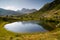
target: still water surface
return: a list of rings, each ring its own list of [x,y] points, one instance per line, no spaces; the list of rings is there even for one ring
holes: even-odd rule
[[[4,27],[5,29],[12,32],[21,33],[27,33],[40,32],[46,32],[48,30],[46,30],[41,26],[35,23],[29,22],[13,22],[15,23],[6,24]]]

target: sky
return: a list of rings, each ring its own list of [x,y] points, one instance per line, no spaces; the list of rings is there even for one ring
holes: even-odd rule
[[[37,9],[38,10],[43,7],[46,3],[54,1],[52,0],[0,0],[0,8],[6,9],[9,10],[21,10],[22,8],[33,9]]]

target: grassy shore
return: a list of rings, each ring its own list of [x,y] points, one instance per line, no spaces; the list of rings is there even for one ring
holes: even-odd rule
[[[4,29],[4,25],[10,22],[6,22],[1,20],[0,23],[0,40],[60,40],[60,29],[58,28],[50,32],[40,33],[30,33],[22,34],[18,33],[20,34],[16,33],[10,32]]]

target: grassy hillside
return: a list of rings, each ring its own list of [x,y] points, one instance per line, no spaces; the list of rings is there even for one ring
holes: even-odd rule
[[[30,33],[25,34],[21,34],[13,33],[8,31],[3,28],[5,24],[9,23],[10,22],[6,22],[1,20],[0,23],[0,40],[60,40],[60,28],[57,28],[57,29],[50,32],[40,33],[32,33],[28,34]]]
[[[38,11],[31,14],[27,14],[19,16],[14,16],[6,17],[8,16],[4,17],[0,17],[0,40],[60,40],[60,0],[55,0],[52,2],[47,4],[42,8]],[[22,21],[25,20],[23,21],[34,20],[40,21],[40,25],[41,25],[45,28],[49,30],[51,30],[53,31],[49,31],[44,33],[33,33],[27,34],[29,33],[25,34],[21,34],[13,33],[8,31],[3,28],[5,24],[9,23],[13,21],[18,21],[18,20]],[[15,19],[19,19],[17,20]],[[4,19],[4,20],[3,21],[3,19]],[[6,19],[6,20],[5,21],[5,19]],[[54,29],[55,30],[53,30],[53,29]]]
[[[60,28],[57,28],[57,29],[50,32],[40,33],[32,33],[20,34],[15,33],[11,32],[8,31],[3,28],[5,24],[9,23],[10,22],[6,22],[2,20],[0,20],[0,40],[60,40]]]
[[[53,2],[49,3],[48,3],[41,8],[40,11],[49,11],[55,9],[57,10],[60,9],[60,0],[54,0]]]
[[[48,3],[45,5],[38,11],[31,14],[21,15],[23,16],[21,16],[24,21],[24,19],[29,20],[36,20],[42,22],[40,24],[43,26],[45,26],[43,27],[47,29],[53,27],[51,28],[55,28],[58,27],[59,25],[58,24],[60,23],[60,0],[54,0],[53,2],[49,3]],[[48,26],[48,27],[47,28],[47,26]],[[57,25],[58,25],[58,26],[57,26]]]

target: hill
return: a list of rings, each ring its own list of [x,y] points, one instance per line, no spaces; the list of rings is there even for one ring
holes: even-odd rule
[[[24,14],[24,15],[16,16],[16,17],[13,17],[13,18],[17,18],[18,17],[18,19],[20,19],[20,20],[25,20],[25,21],[28,21],[28,20],[36,20],[42,22],[40,24],[45,28],[48,29],[48,30],[55,29],[56,27],[59,27],[60,24],[60,0],[57,1],[57,0],[54,0],[54,1],[43,6],[39,11],[36,12],[34,12],[30,14],[28,13],[28,14]],[[47,27],[47,26],[49,26]],[[50,28],[52,28],[50,29]],[[12,18],[12,17],[11,17]],[[58,24],[59,24],[59,25]]]
[[[12,10],[7,10],[0,8],[0,16],[4,16],[9,15],[10,16],[11,15],[15,15],[20,14],[18,15],[22,14]]]
[[[28,13],[32,13],[38,10],[34,9],[29,9],[23,8],[20,10],[16,10],[19,12],[24,14]]]
[[[10,16],[15,15],[19,15],[31,13],[37,11],[36,9],[27,9],[23,8],[22,10],[12,11],[14,10],[8,10],[1,8],[0,9],[0,16],[8,16],[6,15]]]
[[[31,13],[32,14],[27,14],[19,16],[23,19],[21,20],[36,20],[41,22],[40,25],[41,25],[45,28],[49,30],[51,30],[52,28],[52,30],[58,27],[59,27],[60,23],[60,0],[54,0],[53,2],[45,4],[39,11]],[[59,25],[58,26],[58,24],[59,24]]]
[[[42,25],[44,28],[46,28],[47,30],[51,30],[49,32],[46,32],[46,33],[16,34],[16,33],[11,33],[11,32],[6,31],[3,27],[5,23],[5,24],[10,22],[6,22],[0,19],[0,24],[2,24],[0,25],[0,40],[60,40],[60,0],[54,0],[54,1],[43,6],[45,6],[38,11],[31,14],[25,14],[25,15],[22,15],[18,17],[20,20],[25,20],[28,21],[28,20],[37,20],[37,21],[40,21],[40,25]],[[54,31],[53,29],[55,29]],[[15,17],[14,17],[15,18]],[[51,31],[52,30],[52,31]]]
[[[42,7],[39,11],[31,13],[31,14],[28,13],[26,14],[14,17],[10,17],[13,18],[17,18],[18,17],[18,19],[27,21],[30,20],[36,20],[42,22],[40,24],[45,28],[51,30],[50,28],[54,29],[55,28],[58,26],[56,25],[60,26],[58,25],[60,22],[60,0],[56,1],[58,0],[54,0],[53,2],[46,4]],[[48,26],[48,27],[47,28],[47,26]]]

